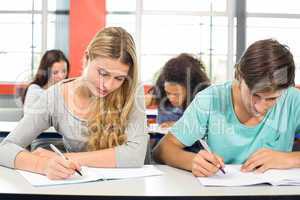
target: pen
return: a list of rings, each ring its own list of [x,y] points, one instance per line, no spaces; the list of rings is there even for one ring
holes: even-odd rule
[[[212,153],[212,152],[209,147],[208,145],[204,140],[200,139],[199,140],[199,141],[203,147],[207,152]],[[224,169],[220,166],[219,168],[222,172],[224,175],[225,173]]]
[[[58,149],[52,144],[50,144],[50,148],[56,153],[63,158],[63,159],[68,160],[68,158],[64,156],[65,155],[58,150],[60,149]],[[79,170],[75,169],[76,172],[81,176],[82,176],[81,172]]]

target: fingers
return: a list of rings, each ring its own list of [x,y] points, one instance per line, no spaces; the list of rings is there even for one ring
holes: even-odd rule
[[[224,168],[225,166],[224,159],[216,154],[213,155],[217,158],[217,159],[221,167]]]
[[[210,153],[206,151],[200,151],[199,154],[207,161],[213,165],[218,168],[221,166],[220,163],[215,154]]]
[[[80,165],[77,163],[71,160],[66,160],[63,158],[58,156],[50,160],[46,170],[46,174],[48,178],[53,180],[64,179],[70,178],[75,172],[75,168],[76,169],[80,170]]]
[[[255,170],[256,173],[263,173],[269,169],[271,168],[266,164],[264,164],[262,165]]]
[[[268,151],[267,149],[260,149],[251,155],[247,161],[242,165],[241,170],[242,171],[244,172],[253,171],[257,168],[258,168],[266,162]]]
[[[215,155],[203,150],[199,152],[195,157],[192,164],[192,173],[196,176],[211,176],[215,174],[219,169],[220,166],[219,161],[215,156]],[[220,160],[222,160],[221,157]]]
[[[172,126],[175,122],[173,121],[167,121],[165,122],[164,122],[161,124],[160,125],[161,128],[168,128]]]
[[[159,126],[162,128],[168,128],[168,124],[167,123],[163,123]]]

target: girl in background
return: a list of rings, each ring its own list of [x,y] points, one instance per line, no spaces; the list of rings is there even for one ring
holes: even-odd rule
[[[152,103],[158,104],[158,112],[157,121],[161,128],[169,128],[182,116],[184,111],[193,99],[196,94],[210,85],[210,82],[205,72],[204,66],[201,60],[199,60],[188,54],[182,53],[176,57],[169,60],[162,69],[162,70],[157,80],[155,85],[152,90]]]
[[[46,51],[41,60],[36,74],[32,82],[28,84],[22,96],[22,100],[24,107],[24,112],[26,112],[30,106],[32,106],[38,99],[44,91],[44,90],[48,88],[52,85],[64,79],[68,78],[69,73],[70,69],[69,62],[68,60],[62,51],[54,49],[55,50],[50,50]]]

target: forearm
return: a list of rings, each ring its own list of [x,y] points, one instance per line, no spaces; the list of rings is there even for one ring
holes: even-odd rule
[[[164,145],[160,145],[159,147],[155,149],[154,154],[154,158],[158,161],[177,168],[181,168],[190,171],[192,170],[192,161],[195,156],[195,154],[191,152],[184,151],[184,150],[176,146],[166,144]]]
[[[18,153],[16,158],[15,161],[15,168],[18,169],[34,172],[36,173],[45,174],[44,169],[45,171],[45,163],[47,162],[48,158],[35,155],[31,153],[26,151],[21,151],[23,152]]]
[[[300,152],[291,152],[289,153],[288,153],[290,158],[291,166],[294,168],[300,168]]]
[[[111,149],[107,149],[101,150],[88,152],[70,153],[65,154],[67,157],[79,163],[83,166],[98,167],[112,167],[112,168],[116,167],[116,160],[115,149],[113,148],[109,148]]]

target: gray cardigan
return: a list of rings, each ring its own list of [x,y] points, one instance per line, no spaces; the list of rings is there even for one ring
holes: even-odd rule
[[[31,84],[28,88],[26,94],[23,107],[24,113],[26,113],[28,109],[30,109],[35,102],[40,98],[45,91],[43,88],[36,84]]]
[[[63,142],[70,148],[69,150],[73,152],[79,152],[83,151],[87,143],[87,129],[86,122],[79,119],[70,112],[66,107],[64,103],[64,99],[61,92],[61,82],[51,87],[47,90],[41,96],[35,104],[28,108],[26,113],[17,126],[0,144],[0,165],[12,168],[14,168],[15,159],[18,153],[25,150],[25,149],[39,134],[53,125],[54,127],[63,138]],[[129,116],[129,123],[126,129],[127,141],[125,144],[115,147],[117,167],[138,167],[143,166],[149,137],[146,131],[146,120],[143,91],[141,87],[136,93],[134,107]]]

